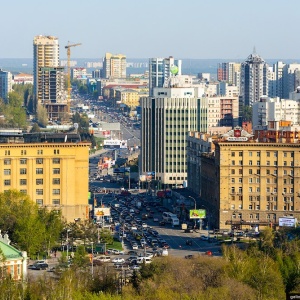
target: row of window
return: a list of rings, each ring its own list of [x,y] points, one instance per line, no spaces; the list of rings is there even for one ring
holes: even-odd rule
[[[53,168],[52,170],[52,174],[59,175],[60,173],[60,168]],[[36,174],[40,175],[44,173],[43,168],[36,168]],[[22,175],[26,175],[27,173],[27,169],[25,168],[20,168],[20,174]],[[11,169],[4,169],[4,175],[11,175]]]
[[[260,183],[260,177],[256,177],[254,178],[250,177],[249,179],[248,177],[248,183]],[[266,178],[266,183],[269,184],[277,184],[277,178]],[[284,178],[283,180],[283,184],[294,184],[294,179],[292,178],[287,178],[289,179]],[[235,183],[237,179],[238,184],[243,182],[243,178],[239,177],[241,178],[235,178],[231,178],[231,183]]]
[[[260,187],[249,187],[249,193],[254,192],[260,192]],[[283,193],[294,193],[294,188],[283,188]],[[266,190],[266,192],[271,193],[269,192],[277,193],[277,188],[273,188],[267,187]],[[242,194],[243,192],[243,188],[241,187],[239,187],[237,191],[237,193]],[[235,187],[231,187],[231,193],[235,193],[236,192],[236,188]]]
[[[11,155],[11,151],[9,150],[5,150],[5,156],[7,156]],[[55,154],[59,154],[60,152],[60,150],[58,149],[54,149],[53,153]],[[27,150],[21,150],[21,155],[27,155]],[[37,155],[43,155],[43,150],[37,150]]]
[[[53,205],[60,205],[60,199],[53,199],[52,202]],[[36,202],[36,204],[41,205],[43,205],[43,199],[37,199]]]
[[[248,173],[250,174],[248,175],[257,174],[255,175],[260,175],[260,169],[252,170],[254,169],[249,169]],[[279,170],[272,170],[272,173],[270,169],[266,169],[266,174],[269,175],[273,175],[277,176],[278,172],[277,171]],[[287,175],[294,176],[294,170],[283,170],[283,175]],[[235,169],[231,169],[231,175],[235,175],[236,174],[236,170]],[[241,175],[243,174],[243,169],[238,169],[238,174]]]
[[[187,180],[187,177],[169,177],[169,180]]]
[[[238,151],[236,152],[231,152],[231,157],[240,156],[238,157],[243,157],[243,151]],[[261,152],[259,151],[254,152],[252,151],[248,151],[248,156],[251,157],[254,155],[252,154],[256,154],[257,157],[259,157],[261,156]],[[294,152],[288,152],[284,151],[283,153],[283,157],[288,157],[288,156],[292,158],[294,157]],[[274,151],[273,153],[272,151],[273,157],[278,157],[278,151]],[[271,157],[271,152],[267,151],[266,154],[267,157]]]
[[[53,178],[52,180],[52,184],[55,185],[59,185],[60,183],[60,178]],[[27,185],[27,179],[20,179],[20,185]],[[43,185],[43,179],[36,179],[36,185]],[[6,185],[10,185],[10,180],[5,180],[4,183]]]
[[[294,166],[294,162],[293,161],[289,162],[289,165],[287,161],[284,161],[283,164],[283,166],[288,166],[288,165],[292,167]],[[232,167],[236,165],[236,163],[233,159],[231,162]],[[239,160],[237,165],[243,165],[243,161],[241,160]],[[266,166],[270,166],[271,165],[270,161],[266,161]],[[278,166],[278,162],[276,161],[274,161],[273,164],[274,166]],[[251,166],[253,165],[253,161],[251,160],[249,160],[249,165]],[[256,161],[256,165],[258,166],[262,165],[260,163],[260,161]]]
[[[52,158],[52,163],[55,164],[60,164],[60,158]],[[44,160],[43,158],[37,158],[36,160],[36,164],[43,164]],[[8,158],[4,159],[4,165],[11,165],[11,159],[6,159]],[[23,164],[21,165],[27,164],[27,159],[25,158],[21,158],[20,160],[20,164]]]

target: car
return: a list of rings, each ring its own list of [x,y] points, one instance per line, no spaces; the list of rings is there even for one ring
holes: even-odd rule
[[[141,267],[137,265],[134,265],[129,268],[132,270],[139,270]]]
[[[50,266],[46,263],[36,263],[35,265],[34,263],[34,268],[32,269],[37,270],[45,270]]]
[[[133,251],[134,250],[138,250],[138,244],[137,243],[133,243],[132,246]]]
[[[124,253],[124,251],[116,250],[118,249],[113,249],[111,253],[111,254],[118,255],[123,255]]]
[[[162,220],[162,221],[159,222],[160,227],[161,226],[165,226],[166,224],[166,222]]]
[[[203,235],[202,236],[201,234],[200,239],[204,241],[208,241],[209,239],[207,236]]]
[[[158,222],[160,220],[157,218],[153,218],[153,220],[154,222]]]
[[[125,262],[124,258],[115,258],[110,261],[114,263],[120,263],[118,264],[123,263]]]
[[[187,255],[186,254],[185,259],[193,259],[194,257],[194,255],[193,255],[189,254],[191,255]]]

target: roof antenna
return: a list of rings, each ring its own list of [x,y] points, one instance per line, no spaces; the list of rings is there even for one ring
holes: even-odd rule
[[[254,55],[258,54],[256,52],[256,47],[254,45],[253,50],[253,55]]]

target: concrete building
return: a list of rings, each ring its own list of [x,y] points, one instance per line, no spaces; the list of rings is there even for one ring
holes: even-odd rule
[[[295,91],[298,86],[300,86],[300,64],[296,63],[292,63],[294,64],[287,64],[283,66],[282,74],[283,80],[282,78],[283,97],[281,98],[286,98],[286,100],[289,96],[289,93]]]
[[[259,102],[254,103],[252,109],[253,109],[252,124],[254,130],[266,129],[270,121],[291,121],[292,125],[299,125],[300,119],[300,101],[298,100],[283,99],[279,99],[279,97],[273,98],[265,97],[261,97]]]
[[[186,145],[186,138],[189,131],[207,131],[207,101],[202,100],[203,89],[191,86],[186,77],[176,76],[171,76],[168,82],[169,87],[153,88],[153,95],[145,98],[141,98],[141,144],[140,167],[140,174],[144,174],[150,172],[155,172],[155,179],[165,186],[172,186],[183,185],[187,178]]]
[[[2,235],[0,229],[0,250],[4,257],[1,257],[0,266],[0,270],[6,270],[8,276],[9,274],[13,280],[23,281],[27,281],[27,261],[28,259],[26,251],[20,251],[11,245],[10,244],[10,240],[7,234]]]
[[[123,88],[115,88],[115,94],[116,106],[125,105],[131,109],[129,110],[133,110],[137,108],[136,107],[140,105],[140,98],[142,97],[146,97],[150,94],[148,88],[129,89]]]
[[[12,75],[10,72],[0,69],[0,98],[4,100],[6,103],[8,100],[8,92],[9,94],[12,90]]]
[[[242,63],[241,68],[241,79],[240,94],[242,99],[242,103],[245,105],[252,106],[255,102],[259,102],[261,96],[268,95],[268,70],[269,70],[268,66],[262,58],[254,52],[254,53],[248,56],[245,62]]]
[[[84,219],[89,219],[88,193],[89,153],[90,144],[81,142],[79,135],[70,133],[68,134],[53,134],[47,133],[25,134],[19,131],[9,132],[5,131],[0,133],[0,164],[2,172],[0,175],[0,192],[4,192],[11,189],[16,189],[28,195],[38,205],[49,209],[60,210],[68,222],[72,221],[77,218]]]
[[[20,73],[18,74],[13,76],[13,83],[16,84],[33,84],[33,75],[24,73]]]
[[[87,72],[86,68],[71,68],[71,78],[73,79],[82,78],[82,77],[86,78],[87,76]]]
[[[104,78],[126,78],[126,56],[122,54],[118,54],[116,55],[110,53],[106,53],[103,62],[103,66]]]
[[[168,80],[172,74],[177,75],[181,75],[181,69],[182,61],[180,60],[176,60],[171,56],[168,58],[150,58],[149,61],[149,89],[150,95],[153,95],[153,89],[156,87],[164,87]]]
[[[66,91],[64,85],[64,68],[59,66],[59,47],[58,38],[51,36],[43,36],[35,36],[33,42],[33,70],[34,86],[33,90],[34,98],[34,107],[37,112],[39,105],[46,107],[48,111],[48,117],[51,118],[51,114],[56,114],[57,116],[61,116],[67,112],[67,102]]]
[[[248,134],[239,128],[235,128],[222,137],[222,140],[215,141],[215,153],[201,154],[201,196],[203,204],[207,207],[211,217],[210,222],[211,227],[225,229],[261,229],[267,226],[279,227],[279,217],[300,218],[300,192],[299,188],[300,158],[300,143],[279,143],[257,142]],[[193,169],[196,173],[199,168]]]
[[[218,64],[217,75],[218,82],[219,81],[224,81],[228,83],[229,84],[239,86],[239,82],[238,82],[240,71],[241,73],[241,63],[231,62],[226,62]]]

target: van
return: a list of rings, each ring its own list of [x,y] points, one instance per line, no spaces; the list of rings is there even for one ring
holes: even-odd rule
[[[137,264],[141,264],[145,262],[145,264],[150,264],[152,262],[151,258],[147,257],[138,257],[137,262]]]
[[[177,217],[173,217],[172,216],[171,221],[172,226],[179,226],[179,219]]]
[[[110,262],[111,258],[110,256],[99,256],[101,257],[97,257],[96,260],[99,260],[101,262]]]

